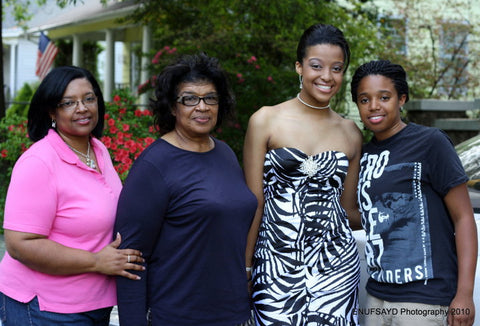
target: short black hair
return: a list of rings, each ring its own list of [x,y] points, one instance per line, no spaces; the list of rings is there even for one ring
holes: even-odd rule
[[[305,57],[308,47],[318,45],[324,44],[333,45],[339,46],[342,50],[344,54],[344,71],[346,71],[349,65],[350,61],[350,49],[342,31],[336,27],[331,25],[319,23],[311,26],[305,30],[301,37],[297,47],[297,60],[301,65]]]
[[[92,133],[95,137],[100,138],[103,132],[104,124],[105,105],[102,92],[98,83],[93,75],[86,69],[74,66],[60,66],[51,70],[42,81],[33,96],[28,111],[28,121],[27,125],[29,138],[35,142],[41,139],[47,135],[48,131],[51,127],[51,118],[50,114],[55,112],[58,104],[61,100],[66,89],[72,80],[85,78],[91,83],[94,93],[97,97],[98,109],[98,121]]]
[[[162,135],[175,129],[176,118],[172,113],[172,109],[176,104],[178,93],[178,87],[181,83],[188,82],[206,81],[210,82],[214,85],[219,96],[219,108],[216,127],[220,126],[225,119],[234,117],[235,99],[229,84],[227,75],[221,67],[217,59],[209,56],[204,53],[191,55],[184,55],[179,57],[173,62],[164,68],[158,76],[155,91],[155,98],[150,100],[150,107],[154,115],[155,124]]]
[[[356,103],[357,99],[358,86],[362,79],[370,75],[379,75],[391,79],[399,97],[404,94],[406,95],[405,103],[407,103],[409,99],[409,88],[407,80],[407,75],[404,69],[401,65],[392,63],[388,60],[373,60],[363,64],[357,68],[352,78],[351,85],[351,89],[352,101]]]

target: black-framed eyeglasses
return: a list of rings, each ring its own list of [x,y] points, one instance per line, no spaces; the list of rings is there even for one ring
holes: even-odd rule
[[[219,102],[219,96],[215,94],[209,94],[203,97],[200,97],[196,95],[186,95],[178,97],[177,100],[178,103],[181,103],[186,106],[195,106],[199,104],[202,99],[206,105],[217,105]]]
[[[97,97],[93,95],[91,95],[79,100],[73,100],[67,99],[69,100],[64,100],[57,105],[57,107],[66,110],[70,111],[71,110],[75,110],[78,106],[81,101],[83,105],[88,108],[91,108],[97,105]]]

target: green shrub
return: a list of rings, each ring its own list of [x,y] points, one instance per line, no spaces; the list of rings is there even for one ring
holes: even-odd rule
[[[25,83],[13,100],[13,104],[8,108],[6,112],[6,116],[10,117],[14,115],[21,117],[26,117],[28,111],[29,103],[34,93],[34,87],[27,83]]]

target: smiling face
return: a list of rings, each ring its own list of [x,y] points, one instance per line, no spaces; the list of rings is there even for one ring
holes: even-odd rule
[[[367,128],[374,132],[375,136],[378,140],[384,140],[394,135],[404,128],[406,124],[401,120],[400,109],[404,104],[407,96],[403,94],[399,97],[394,85],[391,79],[380,75],[368,75],[361,80],[358,86],[357,95],[357,104],[361,119],[365,126]]]
[[[79,78],[71,81],[68,85],[59,104],[54,113],[50,114],[52,119],[56,120],[56,130],[61,134],[65,141],[70,144],[87,139],[98,122],[98,105],[96,100],[92,101],[96,97],[91,84],[86,78]],[[65,105],[71,102],[75,102],[79,101],[78,105],[71,106]],[[84,103],[88,103],[86,107]],[[89,101],[93,103],[88,104]]]
[[[296,62],[296,72],[303,77],[301,96],[303,100],[312,105],[321,106],[327,105],[332,97],[338,92],[342,84],[344,69],[344,54],[342,48],[336,45],[326,44],[318,44],[307,48],[306,54],[302,63]]]
[[[208,138],[211,131],[213,130],[217,123],[218,109],[218,104],[211,105],[206,104],[204,100],[201,100],[197,105],[191,106],[185,105],[180,102],[177,102],[172,112],[176,119],[175,128],[178,133],[191,139],[200,138],[198,139]],[[215,86],[211,83],[207,81],[200,81],[198,82],[189,82],[181,83],[178,88],[178,97],[193,95],[203,97],[217,94]]]

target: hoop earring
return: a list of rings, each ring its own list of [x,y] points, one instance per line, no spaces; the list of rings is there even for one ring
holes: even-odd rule
[[[56,127],[56,120],[52,119],[51,126],[54,130]]]
[[[299,75],[299,81],[300,85],[299,83],[299,88],[302,89],[303,85],[303,76],[301,75]]]

